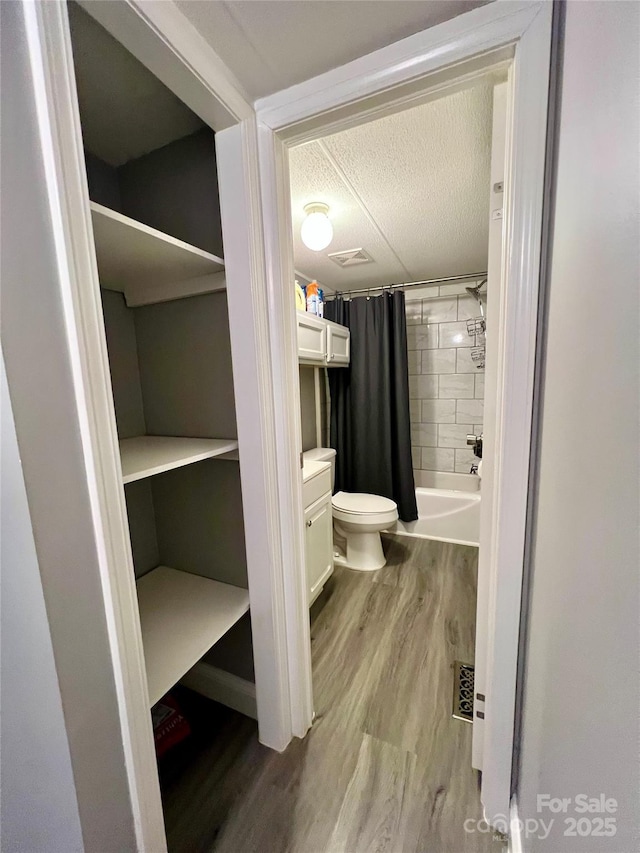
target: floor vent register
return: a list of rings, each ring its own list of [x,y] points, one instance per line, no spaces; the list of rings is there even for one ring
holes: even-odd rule
[[[460,661],[454,661],[453,715],[454,718],[470,722],[473,722],[474,692],[474,666]]]

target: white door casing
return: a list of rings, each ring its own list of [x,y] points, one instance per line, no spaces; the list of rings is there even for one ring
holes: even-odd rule
[[[297,727],[293,709],[302,704],[298,716],[305,720],[311,699],[310,677],[306,685],[291,680],[287,660],[300,654],[295,642],[309,643],[308,631],[290,636],[289,629],[294,622],[288,614],[306,605],[306,589],[303,572],[304,561],[291,560],[294,570],[288,578],[281,570],[281,553],[285,543],[294,548],[297,540],[282,525],[287,508],[281,495],[276,456],[277,395],[273,384],[270,332],[270,310],[264,269],[261,214],[257,170],[257,144],[255,120],[251,119],[216,134],[216,145],[219,168],[219,187],[225,251],[227,289],[245,526],[257,704],[260,740],[274,749],[283,750],[295,734],[307,732]],[[300,472],[298,467],[296,482],[298,494],[289,494],[287,499],[302,501]],[[297,436],[301,435],[299,424],[294,421]]]
[[[492,580],[491,573],[496,564],[492,559],[493,543],[494,460],[497,447],[496,421],[497,417],[499,345],[500,339],[499,331],[504,321],[502,298],[503,217],[497,214],[503,214],[504,198],[504,175],[507,116],[506,110],[509,84],[505,82],[495,85],[493,96],[493,122],[489,203],[487,213],[489,217],[489,234],[486,313],[487,327],[483,422],[482,496],[480,518],[480,542],[478,566],[475,657],[475,692],[473,732],[472,766],[482,771],[483,765],[485,700],[477,697],[486,695],[489,603]],[[499,190],[497,185],[502,182],[503,189]]]
[[[552,16],[553,4],[543,3],[535,19],[522,35],[509,76],[509,96],[507,100],[507,124],[502,265],[496,414],[494,444],[493,500],[488,619],[482,800],[487,817],[493,825],[507,833],[509,824],[521,607],[526,543],[535,369],[539,287],[543,233],[543,209]]]
[[[521,590],[524,561],[541,237],[552,4],[541,2],[506,3],[496,2],[458,17],[301,84],[257,102],[265,248],[272,286],[270,294],[279,329],[277,343],[278,350],[292,352],[296,317],[291,292],[294,277],[287,148],[449,92],[496,68],[508,69],[509,79],[504,218],[505,243],[501,261],[504,290],[501,295],[504,323],[499,331],[498,376],[499,393],[496,405],[495,469],[489,597],[487,602],[486,709],[483,755],[482,799],[488,821],[506,832],[510,802]],[[300,657],[289,659],[290,672],[299,671],[301,682],[310,679],[310,652],[302,640],[307,613],[289,614],[298,621]],[[281,418],[298,407],[297,382],[287,384],[283,370]],[[292,442],[279,442],[279,467],[293,467]],[[302,526],[301,508],[290,505],[292,529]]]
[[[287,660],[291,701],[291,734],[303,738],[313,720],[312,679],[310,660],[310,634],[306,585],[304,573],[305,559],[302,476],[301,470],[302,446],[298,353],[297,313],[290,289],[283,286],[285,282],[294,282],[293,256],[290,250],[291,220],[290,204],[279,210],[281,228],[273,229],[273,223],[264,219],[278,204],[283,185],[288,188],[288,167],[285,148],[273,132],[258,122],[258,160],[260,176],[259,190],[265,240],[264,245],[268,301],[269,338],[276,448],[275,461],[281,536],[281,580],[285,594],[285,614],[288,649]],[[219,169],[224,171],[225,163],[219,161]]]
[[[165,850],[165,841],[133,572],[95,257],[66,6],[61,3],[21,3],[18,12],[24,17],[41,161],[30,166],[46,180],[48,210],[29,214],[40,223],[43,218],[56,254],[49,280],[37,277],[12,300],[3,289],[3,322],[12,332],[3,335],[3,345],[41,573],[76,786],[83,839],[88,849],[103,849],[107,838],[116,845],[124,827],[130,824],[133,843],[140,849]],[[69,522],[64,520],[64,508],[83,498],[84,508]],[[77,435],[81,446],[81,460],[74,456],[69,442]],[[44,239],[29,248],[35,256],[44,251]],[[104,802],[104,787],[111,791],[108,807]],[[107,775],[107,768],[116,766],[118,777]],[[55,365],[66,363],[66,371],[56,373]],[[40,383],[49,376],[49,387]]]

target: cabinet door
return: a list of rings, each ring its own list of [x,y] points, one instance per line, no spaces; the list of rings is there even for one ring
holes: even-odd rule
[[[307,585],[309,592],[309,605],[316,598],[333,569],[333,538],[331,493],[328,493],[305,510],[305,544]]]
[[[297,315],[298,335],[298,358],[302,362],[326,365],[326,324],[320,319],[313,315],[298,311]]]
[[[350,361],[350,334],[349,329],[339,326],[329,325],[327,331],[327,360],[328,366],[348,365]]]

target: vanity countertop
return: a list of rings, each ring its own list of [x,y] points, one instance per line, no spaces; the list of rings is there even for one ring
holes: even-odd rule
[[[328,461],[321,461],[309,460],[304,463],[302,471],[303,483],[306,483],[314,477],[331,468],[331,463]]]

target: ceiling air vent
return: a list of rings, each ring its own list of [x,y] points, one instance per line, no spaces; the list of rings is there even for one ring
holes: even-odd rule
[[[343,268],[361,264],[374,262],[369,254],[361,248],[356,249],[348,250],[328,254],[328,257],[338,265]]]

